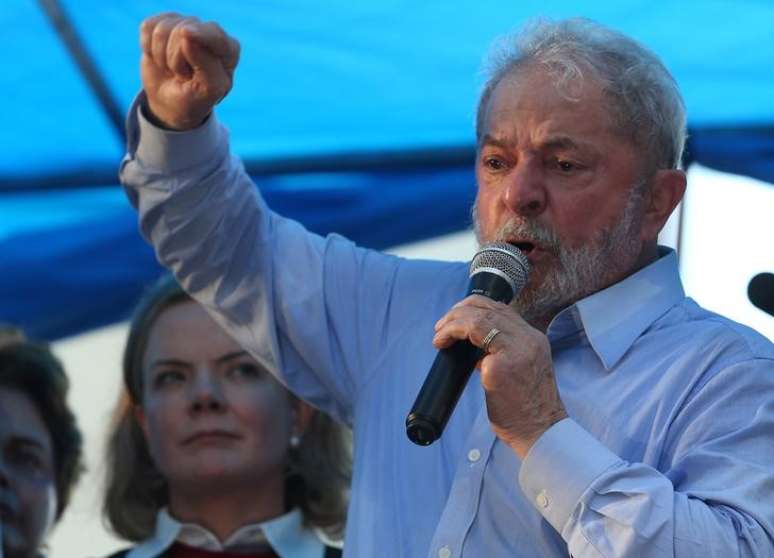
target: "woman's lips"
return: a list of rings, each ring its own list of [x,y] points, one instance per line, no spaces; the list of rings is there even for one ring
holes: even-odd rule
[[[203,431],[195,433],[184,440],[184,445],[205,444],[217,444],[236,440],[240,438],[239,436],[233,433],[225,431],[213,430],[215,431]]]

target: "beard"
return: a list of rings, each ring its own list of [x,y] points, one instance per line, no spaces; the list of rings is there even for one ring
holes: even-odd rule
[[[540,261],[542,279],[531,277],[511,303],[524,319],[534,327],[544,329],[557,313],[575,302],[616,282],[631,272],[642,248],[639,233],[642,222],[642,205],[646,184],[644,180],[633,187],[620,218],[608,228],[600,230],[584,245],[574,248],[564,246],[554,230],[532,219],[512,219],[499,228],[491,239],[482,240],[475,204],[473,208],[473,222],[479,246],[489,242],[506,242],[510,239],[517,238],[537,244],[551,256]]]

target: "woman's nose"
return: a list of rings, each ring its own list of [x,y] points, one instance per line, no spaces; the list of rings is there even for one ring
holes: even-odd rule
[[[225,408],[225,400],[220,379],[210,371],[206,369],[197,371],[194,382],[192,384],[191,407],[194,412],[199,412],[207,410],[212,411],[218,411]]]

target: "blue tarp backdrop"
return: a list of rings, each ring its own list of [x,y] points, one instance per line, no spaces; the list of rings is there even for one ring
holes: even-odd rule
[[[218,108],[218,115],[231,131],[232,149],[242,157],[271,206],[320,233],[339,232],[366,246],[381,248],[459,230],[469,225],[469,208],[475,192],[473,173],[473,122],[484,54],[495,39],[533,17],[587,16],[630,34],[661,56],[680,84],[688,106],[690,135],[687,161],[774,181],[774,1],[598,2],[583,8],[576,1],[520,2],[458,0],[453,2],[305,0],[255,1],[5,0],[0,10],[0,47],[5,54],[0,86],[4,94],[0,159],[0,320],[19,324],[35,337],[54,339],[124,319],[145,285],[161,273],[151,251],[138,235],[135,216],[117,183],[116,172],[123,150],[122,116],[139,88],[138,26],[145,16],[172,10],[217,21],[243,44],[233,92]]]

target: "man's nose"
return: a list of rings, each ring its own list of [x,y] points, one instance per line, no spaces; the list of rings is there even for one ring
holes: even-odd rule
[[[525,159],[516,164],[506,178],[507,182],[503,191],[504,203],[512,212],[525,217],[535,217],[544,211],[547,205],[547,195],[544,172],[538,160],[531,159]]]

